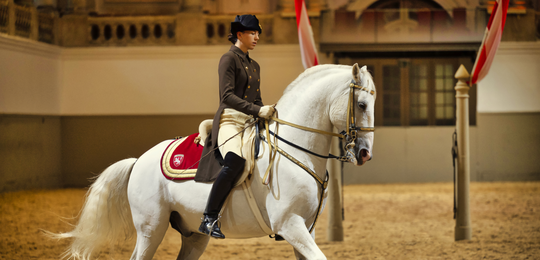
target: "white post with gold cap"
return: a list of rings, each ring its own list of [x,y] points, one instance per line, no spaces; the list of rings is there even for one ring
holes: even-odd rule
[[[456,93],[456,123],[458,150],[458,163],[457,186],[457,211],[455,231],[455,241],[464,240],[471,240],[471,232],[472,234],[469,205],[470,163],[469,134],[469,86],[466,82],[470,77],[468,72],[462,64],[457,71],[455,77],[458,81],[455,87]]]

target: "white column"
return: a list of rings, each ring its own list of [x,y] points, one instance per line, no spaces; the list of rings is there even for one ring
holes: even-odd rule
[[[470,163],[469,134],[469,87],[466,82],[471,77],[463,65],[461,65],[457,71],[454,77],[459,80],[455,87],[456,93],[456,124],[458,148],[458,163],[457,186],[457,213],[455,231],[455,241],[464,240],[471,240],[472,233],[469,206]]]
[[[344,238],[342,220],[342,191],[341,168],[341,162],[332,158],[327,161],[327,169],[329,173],[328,194],[328,231],[327,241],[343,241]],[[331,154],[338,155],[340,152],[339,147],[340,143],[338,138],[333,138],[331,149]]]

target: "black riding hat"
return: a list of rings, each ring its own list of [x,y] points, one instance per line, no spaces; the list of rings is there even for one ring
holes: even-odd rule
[[[258,20],[255,15],[237,15],[235,19],[231,24],[231,34],[235,36],[237,32],[241,31],[250,30],[258,31],[260,35],[262,33],[262,29]]]

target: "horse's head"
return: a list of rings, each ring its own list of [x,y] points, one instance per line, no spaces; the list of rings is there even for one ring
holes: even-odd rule
[[[376,96],[375,86],[371,75],[367,70],[366,66],[359,68],[358,64],[352,65],[352,80],[349,79],[350,83],[334,92],[330,109],[330,119],[335,127],[340,131],[345,134],[345,150],[348,161],[356,165],[362,165],[372,158],[372,151],[374,135],[374,111]]]

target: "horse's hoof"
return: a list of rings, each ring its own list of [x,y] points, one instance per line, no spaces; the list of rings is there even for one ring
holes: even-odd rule
[[[285,239],[281,236],[277,234],[275,236],[275,241],[284,241]]]

